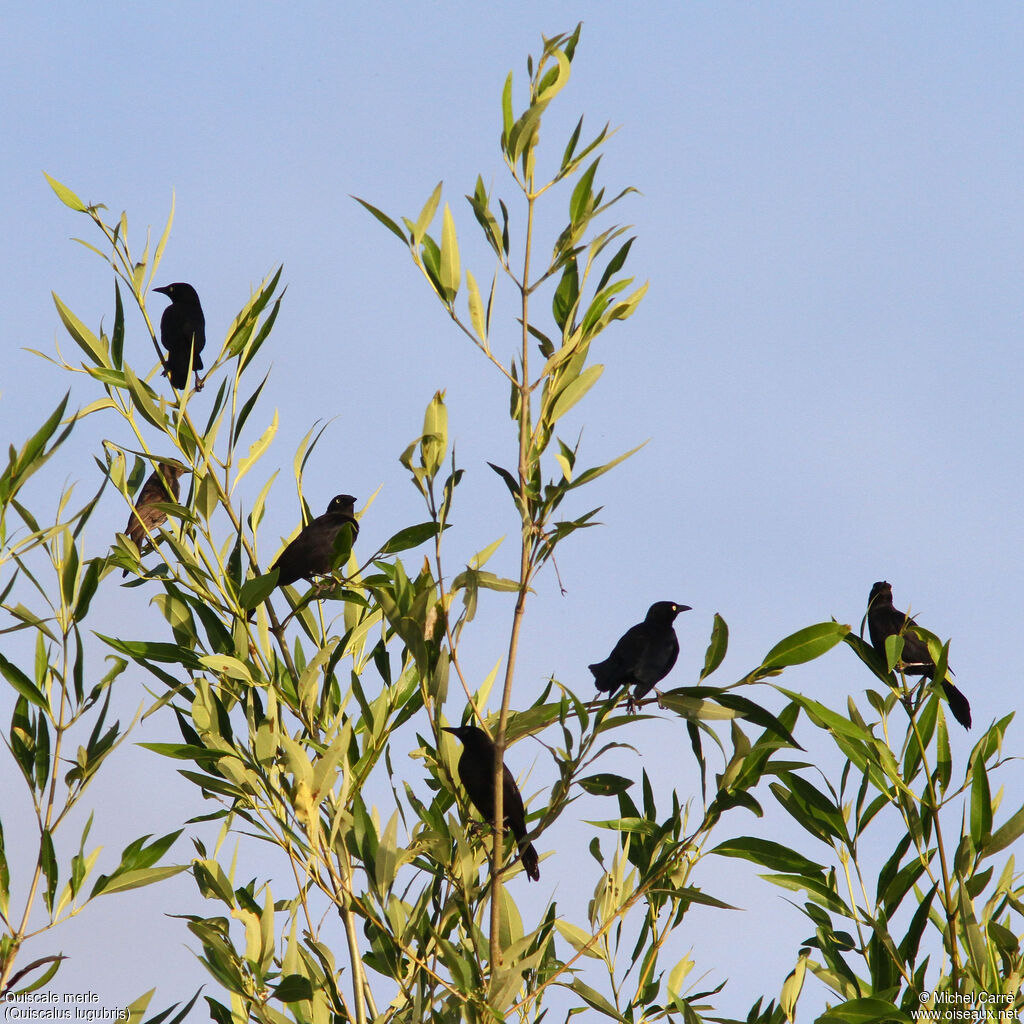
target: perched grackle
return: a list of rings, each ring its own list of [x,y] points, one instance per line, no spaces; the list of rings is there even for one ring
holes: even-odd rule
[[[872,645],[884,661],[886,657],[885,643],[887,638],[902,633],[904,643],[899,666],[905,674],[922,676],[933,679],[936,666],[924,639],[915,632],[915,620],[893,606],[892,587],[887,581],[875,582],[871,590],[867,614],[869,633]],[[948,680],[944,678],[942,685],[954,718],[963,726],[969,729],[972,723],[970,705],[963,693]]]
[[[156,506],[161,503],[172,503],[178,501],[180,490],[179,477],[186,471],[184,466],[168,463],[161,463],[158,469],[153,472],[145,482],[135,502],[135,509],[132,513],[124,532],[133,542],[141,553],[148,544],[148,538],[167,518],[167,513]],[[124,569],[122,576],[128,575],[128,569]]]
[[[175,283],[153,289],[168,296],[172,303],[163,312],[160,325],[161,343],[168,353],[164,361],[165,373],[175,388],[182,389],[187,385],[190,361],[196,377],[196,391],[200,390],[199,371],[204,367],[200,354],[205,345],[205,319],[197,293],[191,285],[186,283]]]
[[[290,585],[300,579],[331,573],[335,554],[335,542],[340,530],[346,525],[350,526],[353,543],[358,534],[359,526],[354,516],[355,497],[347,494],[339,494],[332,499],[325,513],[308,523],[294,540],[290,542],[270,568],[279,570],[278,586]]]
[[[482,729],[471,724],[458,727],[444,727],[444,731],[452,733],[462,741],[464,748],[457,766],[459,778],[471,802],[484,819],[494,827],[494,778],[496,763],[496,749],[494,743]],[[503,813],[505,826],[510,828],[518,844],[522,864],[529,878],[537,882],[540,878],[538,854],[532,844],[526,841],[525,809],[521,794],[509,769],[503,765]]]
[[[619,639],[609,657],[601,662],[589,665],[599,691],[613,691],[624,685],[635,684],[629,702],[630,709],[667,675],[677,661],[679,644],[673,628],[674,619],[681,612],[690,610],[689,606],[669,601],[659,601],[651,606],[643,622],[633,626]]]

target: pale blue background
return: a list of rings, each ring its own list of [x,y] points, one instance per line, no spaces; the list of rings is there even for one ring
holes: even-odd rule
[[[413,216],[442,177],[470,266],[486,281],[492,270],[464,199],[479,173],[496,194],[513,197],[498,154],[501,84],[514,68],[521,107],[525,57],[548,35],[585,23],[571,82],[551,110],[544,138],[556,156],[581,111],[590,130],[619,125],[599,171],[610,194],[629,184],[641,190],[615,212],[638,235],[629,266],[651,289],[635,318],[609,331],[593,349],[606,374],[562,432],[569,441],[583,428],[582,465],[592,465],[650,438],[646,449],[566,509],[577,514],[601,503],[603,527],[577,536],[558,558],[567,597],[546,572],[527,622],[514,703],[527,706],[550,674],[589,694],[587,666],[659,597],[694,606],[678,623],[684,649],[671,683],[695,682],[714,611],[728,619],[733,644],[719,680],[739,679],[785,633],[831,616],[858,626],[872,581],[885,578],[931,629],[953,639],[952,658],[980,729],[1017,706],[1022,593],[1020,429],[1024,10],[1019,4],[650,3],[641,5],[524,3],[23,5],[4,14],[2,189],[6,211],[0,292],[6,360],[0,381],[0,442],[21,441],[68,386],[65,377],[21,348],[73,352],[48,297],[52,288],[90,325],[112,322],[112,285],[102,262],[68,240],[90,226],[59,203],[41,176],[44,169],[91,201],[126,210],[136,250],[149,223],[160,234],[174,189],[178,212],[158,283],[187,279],[199,289],[214,347],[252,286],[282,261],[288,296],[262,362],[274,371],[253,426],[280,409],[280,434],[265,467],[282,466],[261,540],[266,558],[299,517],[289,469],[295,445],[317,419],[336,417],[307,472],[307,497],[318,512],[338,490],[366,497],[383,484],[359,543],[378,542],[421,513],[396,456],[419,432],[423,408],[436,388],[447,388],[451,430],[466,477],[456,509],[451,568],[506,531],[511,540],[491,567],[513,573],[516,521],[484,459],[512,464],[505,386],[450,323],[396,241],[348,197],[358,194],[393,214]],[[206,979],[173,912],[220,913],[182,882],[103,900],[59,932],[62,992],[93,988],[110,1007],[159,985],[153,1008],[186,996]],[[694,882],[746,910],[692,914],[662,964],[667,969],[691,947],[704,988],[732,978],[716,1008],[742,1017],[757,994],[776,995],[810,927],[798,912],[734,861],[708,863]],[[125,745],[90,792],[108,859],[129,840],[209,810],[161,759]],[[541,839],[543,883],[515,895],[581,909],[597,876],[583,872],[586,837],[564,822]],[[638,756],[623,755],[617,769],[696,796],[698,781],[681,723],[637,724]],[[66,478],[97,485],[91,457],[101,436],[129,442],[120,425],[96,420],[49,467],[34,493],[41,509]],[[111,579],[88,625],[145,637],[161,629],[144,589],[119,590]],[[839,704],[872,681],[843,647],[785,681]],[[493,597],[465,654],[481,677],[504,651],[508,600]],[[523,743],[508,758],[533,795],[553,781],[541,747]],[[738,812],[721,835],[752,829],[820,856],[774,813],[762,824]],[[95,554],[125,522],[125,506],[110,492],[87,530]],[[141,672],[128,671],[119,685],[123,721],[143,699]],[[494,348],[510,353],[516,336],[509,302],[500,309]],[[146,370],[153,352],[131,318],[127,346]],[[565,193],[554,196],[541,228],[565,216]],[[0,791],[5,819],[22,805],[18,788]],[[953,725],[958,770],[972,741]],[[168,722],[148,726],[139,738],[171,738]],[[593,801],[585,816],[608,817],[611,804]],[[398,770],[418,779],[419,762],[400,760]],[[822,989],[811,988],[805,1013],[821,1005]],[[74,403],[97,396],[76,380]],[[778,708],[782,700],[763,689],[752,695]],[[239,880],[275,869],[255,862]]]

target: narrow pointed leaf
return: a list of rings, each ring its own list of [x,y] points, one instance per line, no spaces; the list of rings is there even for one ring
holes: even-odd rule
[[[768,667],[784,667],[804,663],[814,659],[825,653],[841,641],[851,631],[848,625],[830,621],[813,625],[800,630],[783,639],[770,650],[763,660],[762,665]]]

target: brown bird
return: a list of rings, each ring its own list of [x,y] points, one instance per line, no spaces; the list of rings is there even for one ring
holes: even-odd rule
[[[904,643],[898,667],[907,675],[915,675],[933,679],[936,667],[925,640],[916,632],[914,619],[894,607],[891,586],[887,581],[875,582],[871,590],[867,614],[869,633],[872,645],[885,662],[886,658],[885,642],[887,638],[894,635],[902,635]],[[942,686],[954,718],[968,730],[972,724],[970,704],[963,693],[948,680],[943,679]]]
[[[493,827],[494,819],[494,779],[496,763],[496,749],[494,743],[482,729],[471,724],[458,727],[442,727],[462,741],[464,748],[457,766],[459,778],[471,802],[484,819]],[[526,839],[525,807],[520,791],[507,766],[503,766],[503,813],[505,826],[511,829],[519,847],[520,859],[529,878],[535,881],[539,880],[539,859],[535,848]]]
[[[354,516],[355,497],[347,494],[339,494],[332,499],[325,513],[317,517],[305,526],[296,538],[290,542],[270,568],[279,570],[278,586],[290,585],[301,578],[309,580],[314,576],[330,574],[333,568],[336,554],[336,543],[340,530],[347,525],[351,530],[351,541],[355,541],[360,528]]]
[[[147,479],[137,497],[135,506],[124,532],[137,547],[141,555],[145,549],[151,547],[149,538],[167,518],[167,512],[157,506],[163,503],[177,503],[180,491],[179,477],[186,471],[184,466],[172,463],[160,463],[158,467]],[[129,570],[125,569],[121,576],[126,576]]]

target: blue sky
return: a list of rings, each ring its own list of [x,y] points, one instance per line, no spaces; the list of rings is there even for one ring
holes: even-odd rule
[[[651,289],[635,316],[600,339],[604,377],[571,420],[588,466],[650,439],[646,449],[594,486],[577,510],[603,505],[602,528],[581,533],[558,559],[567,597],[546,573],[527,624],[517,689],[526,705],[550,673],[583,692],[591,685],[585,666],[660,597],[694,606],[678,623],[683,649],[672,683],[695,682],[714,611],[728,620],[733,642],[721,678],[739,678],[785,633],[831,616],[858,625],[873,580],[890,579],[898,603],[952,643],[952,660],[980,727],[1016,706],[1013,667],[1022,604],[1020,431],[1021,325],[1024,10],[1017,4],[648,3],[636,11],[601,3],[384,4],[25,5],[4,15],[8,52],[0,73],[6,111],[0,175],[8,210],[0,290],[7,358],[0,382],[0,439],[19,442],[68,384],[53,368],[21,350],[62,344],[51,288],[90,325],[112,315],[112,289],[102,262],[67,239],[87,229],[45,185],[44,169],[90,201],[125,210],[137,248],[148,223],[161,230],[174,189],[178,211],[159,282],[191,280],[202,297],[210,337],[218,340],[256,282],[282,262],[289,291],[265,359],[282,425],[267,467],[284,467],[268,516],[266,544],[293,529],[299,510],[288,476],[294,446],[318,419],[335,419],[307,474],[306,496],[317,510],[340,490],[365,498],[383,486],[360,539],[382,539],[420,513],[396,456],[418,432],[429,396],[445,387],[459,460],[467,470],[455,557],[467,557],[516,525],[484,460],[511,461],[504,386],[447,320],[399,245],[349,197],[362,196],[393,215],[414,215],[441,178],[465,243],[463,262],[491,274],[463,196],[476,180],[510,197],[497,146],[502,82],[548,36],[585,22],[571,81],[551,111],[545,134],[555,155],[581,112],[590,128],[620,126],[600,166],[608,190],[636,186],[615,217],[636,227],[630,267]],[[190,888],[184,884],[92,909],[62,934],[64,990],[101,986],[110,1005],[158,983],[161,1006],[205,980],[177,923],[162,918]],[[739,889],[733,864],[708,877],[748,911],[702,918],[693,956],[714,981],[733,976],[719,1008],[739,1014],[761,990],[776,994],[806,929],[796,911],[747,877]],[[157,759],[122,747],[132,778],[94,786],[98,823],[131,837],[177,824],[154,812],[151,787],[165,788],[181,818],[205,810]],[[843,648],[790,680],[836,701],[871,682]],[[630,762],[693,794],[698,778],[677,724],[642,726],[679,755],[665,764],[639,754]],[[47,470],[50,486],[89,476],[98,424]],[[113,591],[98,610],[142,631],[155,622],[139,591]],[[507,609],[497,601],[472,650],[481,674],[498,659]],[[127,515],[111,493],[88,531],[98,550]],[[555,856],[545,862],[545,895],[584,899]],[[146,966],[94,961],[97,933],[110,950],[146,948]],[[792,928],[790,944],[762,950],[765,920]],[[553,197],[547,226],[565,214],[565,195]],[[514,749],[520,772],[540,750]],[[534,792],[550,784],[537,758]],[[765,974],[750,973],[751,941]],[[511,542],[495,567],[512,570]],[[956,753],[966,756],[970,739],[955,734]],[[516,326],[504,308],[509,352]],[[76,383],[75,402],[93,397]]]

